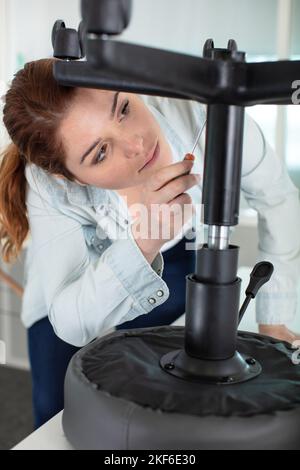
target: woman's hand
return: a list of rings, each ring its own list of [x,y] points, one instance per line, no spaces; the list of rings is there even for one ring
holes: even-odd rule
[[[164,243],[176,237],[180,230],[192,216],[193,212],[193,207],[191,197],[185,191],[199,183],[200,175],[190,174],[193,164],[191,157],[186,156],[185,160],[160,169],[151,175],[142,188],[139,210],[133,212],[136,218],[132,225],[132,232],[136,242],[148,260],[153,260]]]
[[[270,336],[276,339],[290,343],[292,345],[300,340],[300,335],[291,331],[285,325],[281,324],[276,324],[278,325],[259,325],[259,333],[263,335]]]

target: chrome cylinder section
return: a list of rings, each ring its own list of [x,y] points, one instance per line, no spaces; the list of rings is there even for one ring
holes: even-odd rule
[[[208,247],[209,249],[218,250],[223,250],[228,249],[229,243],[229,239],[230,227],[226,226],[217,226],[213,225],[208,227]]]

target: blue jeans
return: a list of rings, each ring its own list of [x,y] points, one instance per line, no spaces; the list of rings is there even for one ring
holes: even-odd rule
[[[32,378],[33,404],[35,428],[39,427],[50,419],[64,408],[64,381],[67,368],[72,357],[80,348],[67,344],[56,336],[47,316],[28,328],[28,344]],[[170,324],[183,314],[185,309],[185,287],[186,283],[185,276],[195,271],[195,250],[185,250],[185,243],[192,241],[184,238],[174,246],[174,247],[163,253],[164,261],[164,267],[163,278],[169,287],[170,295],[167,301],[147,314],[138,317],[131,321],[118,325],[117,329],[139,328],[164,325]]]
[[[70,360],[75,353],[81,349],[66,343],[57,337],[47,316],[31,326],[28,330],[28,345],[32,379],[32,390],[34,421],[36,429],[46,422],[64,408],[64,396],[63,391],[65,374]]]

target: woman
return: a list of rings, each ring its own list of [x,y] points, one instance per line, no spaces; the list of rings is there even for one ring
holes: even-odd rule
[[[63,408],[63,382],[68,362],[77,349],[113,327],[127,328],[169,324],[185,311],[185,275],[194,270],[194,251],[185,249],[186,242],[195,239],[191,225],[193,208],[191,195],[200,203],[199,175],[191,174],[193,162],[181,159],[191,147],[199,125],[205,122],[205,108],[198,103],[98,90],[58,86],[52,75],[53,59],[45,59],[26,64],[16,75],[6,96],[3,120],[12,142],[4,153],[0,169],[1,188],[0,192],[1,236],[3,243],[3,258],[9,262],[18,254],[30,230],[31,240],[26,259],[26,285],[22,308],[22,319],[27,328],[32,375],[36,428]],[[246,199],[259,213],[261,255],[279,266],[279,274],[258,301],[258,319],[267,334],[275,333],[287,340],[297,337],[284,326],[295,313],[299,239],[286,231],[288,222],[300,225],[298,192],[292,184],[280,162],[267,145],[257,125],[247,116],[245,138],[242,186]],[[203,140],[198,147],[199,157],[194,166],[203,164]],[[153,211],[155,207],[171,209],[171,215]],[[281,228],[274,224],[278,215],[283,219]],[[149,235],[148,227],[154,228],[156,236]],[[147,224],[146,236],[141,232]]]

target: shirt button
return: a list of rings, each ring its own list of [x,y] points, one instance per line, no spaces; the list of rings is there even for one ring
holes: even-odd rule
[[[158,290],[157,292],[157,296],[160,297],[161,297],[165,294],[164,293],[162,290]]]
[[[99,249],[103,249],[103,245],[101,243],[99,246]]]
[[[148,301],[151,305],[152,304],[156,303],[156,300],[153,298],[149,298]]]

